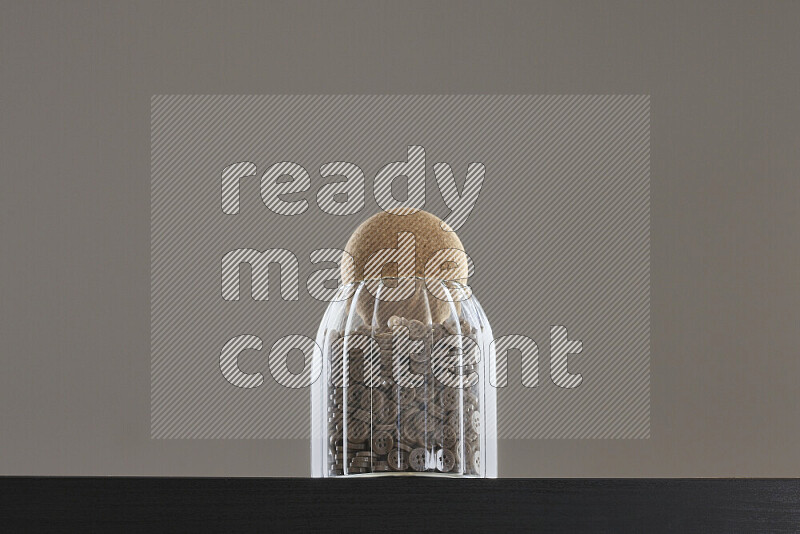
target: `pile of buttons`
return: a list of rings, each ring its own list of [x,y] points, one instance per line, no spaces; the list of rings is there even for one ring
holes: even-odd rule
[[[389,473],[396,472],[480,475],[481,414],[478,387],[472,383],[462,381],[459,387],[451,387],[438,380],[430,361],[431,348],[440,340],[457,334],[477,342],[475,329],[466,321],[448,321],[426,325],[419,321],[392,316],[386,324],[373,327],[363,325],[350,332],[370,337],[379,346],[381,366],[384,371],[392,369],[393,331],[404,327],[412,340],[424,340],[426,350],[410,357],[410,372],[419,377],[415,387],[406,387],[397,383],[391,372],[382,372],[378,381],[366,381],[357,350],[348,350],[349,379],[339,385],[331,384],[328,391],[328,471],[331,476],[373,473]],[[346,333],[332,330],[326,334],[326,353],[332,361],[343,359],[342,343],[333,343]],[[480,372],[476,361],[466,358],[469,364],[458,367],[458,375],[467,376]]]

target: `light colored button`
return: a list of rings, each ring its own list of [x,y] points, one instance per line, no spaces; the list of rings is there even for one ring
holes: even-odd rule
[[[444,448],[437,451],[436,456],[437,469],[441,472],[450,472],[456,464],[455,455],[448,448]]]
[[[391,316],[387,322],[387,326],[392,329],[400,327],[405,325],[407,319],[397,316]]]
[[[480,434],[481,428],[481,414],[478,410],[474,410],[470,416],[470,426],[473,431]]]
[[[408,462],[411,468],[415,471],[420,472],[426,470],[426,461],[427,451],[423,448],[416,448],[409,453],[409,457]]]

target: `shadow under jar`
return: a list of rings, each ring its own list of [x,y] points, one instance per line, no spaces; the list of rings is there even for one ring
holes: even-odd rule
[[[496,416],[496,392],[489,378],[496,372],[491,329],[482,308],[468,286],[452,281],[410,278],[359,281],[340,288],[335,300],[330,303],[318,331],[316,343],[322,350],[321,378],[312,384],[312,477],[419,475],[462,477],[497,477]]]

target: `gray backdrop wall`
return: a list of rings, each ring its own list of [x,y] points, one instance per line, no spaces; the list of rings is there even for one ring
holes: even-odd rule
[[[500,440],[500,474],[508,476],[800,476],[796,332],[798,324],[800,246],[796,237],[800,166],[800,34],[800,4],[792,2],[289,2],[3,2],[0,20],[2,111],[1,275],[0,474],[123,475],[306,476],[309,446],[302,440],[150,440],[150,99],[158,94],[650,94],[651,132],[652,314],[649,440]]]

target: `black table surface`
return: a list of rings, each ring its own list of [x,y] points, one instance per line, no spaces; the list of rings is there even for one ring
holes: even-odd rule
[[[68,527],[89,531],[213,531],[260,530],[417,532],[422,531],[486,531],[711,532],[800,532],[800,480],[750,479],[521,479],[469,480],[399,477],[342,480],[225,478],[72,478],[0,477],[0,506],[4,531],[63,531]]]

